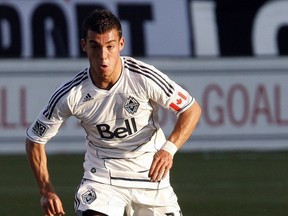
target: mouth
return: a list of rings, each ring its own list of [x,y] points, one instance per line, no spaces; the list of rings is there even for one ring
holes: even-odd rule
[[[105,64],[101,64],[100,67],[102,70],[106,70],[108,67],[109,66]]]

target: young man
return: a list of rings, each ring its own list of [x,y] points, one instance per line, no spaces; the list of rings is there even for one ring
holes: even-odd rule
[[[87,151],[85,155],[84,170],[84,175],[75,197],[75,211],[77,215],[90,216],[102,215],[121,216],[125,213],[130,216],[181,215],[181,211],[174,193],[169,181],[169,171],[172,166],[174,153],[185,143],[192,133],[200,117],[201,109],[193,97],[186,91],[154,67],[129,57],[123,57],[119,55],[124,46],[120,22],[117,17],[108,11],[102,10],[96,10],[86,18],[83,25],[84,36],[81,42],[83,51],[87,53],[90,65],[56,90],[33,124],[28,128],[26,146],[28,157],[40,190],[42,207],[46,216],[61,215],[65,213],[60,199],[55,192],[48,173],[45,145],[51,137],[55,135],[63,122],[72,115],[78,118],[86,133],[86,143]],[[173,130],[167,140],[160,127],[157,112],[160,105],[175,112],[178,117]]]

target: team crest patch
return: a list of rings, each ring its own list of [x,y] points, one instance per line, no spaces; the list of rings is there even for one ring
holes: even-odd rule
[[[82,199],[85,205],[86,204],[91,204],[95,199],[96,201],[97,195],[96,197],[96,192],[92,189],[91,189],[87,191],[83,194],[82,195]]]
[[[32,129],[32,130],[34,133],[35,134],[40,137],[43,137],[45,134],[48,128],[48,126],[41,122],[42,121],[37,120],[34,125]]]
[[[138,101],[134,98],[130,96],[129,96],[126,101],[124,105],[125,110],[129,113],[132,114],[136,113],[139,107],[139,105]]]

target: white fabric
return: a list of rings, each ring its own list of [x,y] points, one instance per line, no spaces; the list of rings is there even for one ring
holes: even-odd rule
[[[98,89],[92,82],[89,72],[89,67],[83,70],[70,80],[62,84],[54,93],[51,97],[47,105],[41,112],[35,121],[27,131],[27,136],[33,141],[42,144],[46,144],[52,137],[56,135],[63,122],[71,116],[78,118],[86,133],[86,140],[87,152],[85,157],[84,168],[85,169],[84,178],[86,178],[109,184],[129,187],[152,188],[166,187],[169,186],[169,177],[160,182],[152,183],[148,177],[148,171],[150,167],[154,153],[165,143],[166,139],[162,130],[159,124],[158,112],[159,106],[172,110],[177,115],[185,110],[194,103],[194,99],[184,89],[171,80],[164,74],[152,66],[136,60],[130,57],[121,57],[122,65],[122,72],[120,77],[113,87],[109,90]]]
[[[107,215],[119,216],[123,216],[125,209],[127,216],[156,216],[171,215],[178,216],[182,215],[177,198],[171,186],[169,187],[157,190],[144,189],[140,189],[117,187],[88,180],[83,180],[76,192],[74,205],[75,211],[78,216],[82,216],[82,212],[88,209],[103,213]]]
[[[170,141],[167,140],[161,148],[161,149],[166,151],[170,153],[172,156],[173,158],[178,149],[176,145]]]

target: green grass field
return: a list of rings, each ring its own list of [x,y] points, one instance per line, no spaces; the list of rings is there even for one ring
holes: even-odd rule
[[[171,180],[175,190],[179,198],[179,202],[185,216],[283,216],[288,214],[288,152],[226,152],[210,153],[177,153],[175,158]],[[1,171],[0,186],[1,193],[0,198],[0,215],[3,216],[38,216],[43,215],[39,205],[39,196],[36,184],[25,156],[11,156],[0,155],[0,162]],[[49,155],[49,162],[50,170],[55,188],[62,200],[64,204],[66,215],[73,215],[73,200],[75,190],[82,176],[82,165],[83,155]]]

